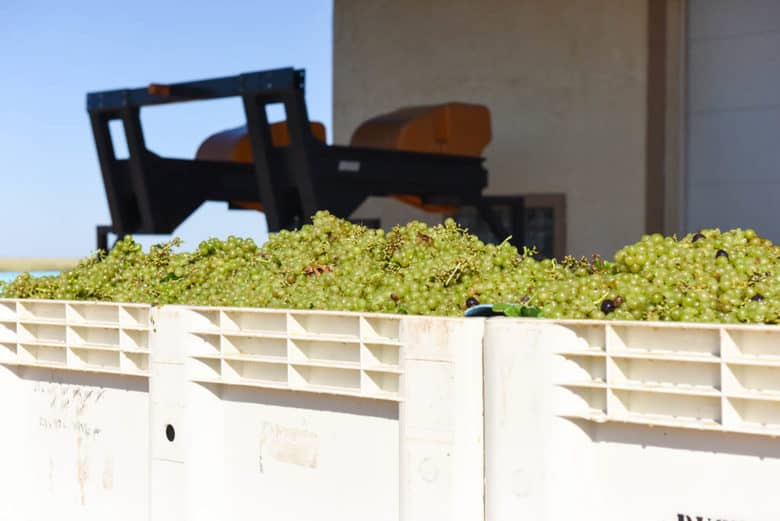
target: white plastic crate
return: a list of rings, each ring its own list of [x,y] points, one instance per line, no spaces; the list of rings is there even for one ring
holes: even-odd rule
[[[485,321],[345,313],[239,309],[168,307],[158,311],[152,345],[152,395],[154,400],[152,426],[152,490],[167,490],[152,497],[153,519],[247,519],[259,516],[277,520],[324,519],[350,520],[481,519],[483,515],[482,335]],[[162,434],[171,426],[175,429],[176,439],[170,443]]]
[[[244,519],[267,517],[274,519],[482,519],[484,508],[483,470],[482,345],[484,321],[361,314],[168,306],[162,309],[131,305],[0,300],[0,388],[7,398],[0,405],[7,426],[0,435],[0,519],[48,520],[54,518],[151,520]]]
[[[777,519],[780,514],[780,499],[774,491],[780,471],[780,362],[780,329],[773,327],[567,321],[553,322],[500,319],[486,322],[485,357],[486,519],[584,520],[615,521]]]
[[[151,520],[246,519],[484,519],[688,521],[777,518],[780,502],[773,494],[774,478],[780,474],[780,329],[774,327],[498,319],[456,319],[341,313],[171,306],[160,309],[139,305],[0,300],[0,412],[5,420],[0,431],[0,519],[47,520],[54,518]]]
[[[144,519],[148,516],[149,422],[148,366],[148,306],[0,300],[0,381],[2,425],[0,429],[0,520],[100,519]]]

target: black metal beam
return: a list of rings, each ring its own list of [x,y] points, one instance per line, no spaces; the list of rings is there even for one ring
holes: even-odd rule
[[[485,159],[473,157],[337,146],[321,147],[316,153],[318,176],[324,185],[336,183],[359,187],[370,195],[383,195],[400,194],[447,197],[459,202],[474,202],[480,199],[482,190],[487,186],[487,172],[482,165]]]
[[[284,101],[290,144],[287,148],[290,162],[290,170],[297,190],[304,221],[308,221],[317,211],[323,209],[319,196],[326,187],[319,186],[317,182],[320,172],[315,172],[314,158],[313,153],[315,149],[320,149],[324,146],[315,140],[311,132],[311,128],[306,108],[303,91],[299,89],[292,89],[284,95]]]
[[[129,169],[130,179],[143,228],[150,229],[155,228],[153,202],[149,188],[148,153],[145,143],[140,118],[140,109],[128,107],[122,110],[121,116],[129,154]]]
[[[120,197],[120,190],[115,180],[115,165],[116,157],[109,129],[109,118],[99,113],[90,113],[90,121],[107,199],[113,225],[118,229],[123,229],[128,224],[124,222],[124,217],[128,212],[122,209],[123,205]]]
[[[243,104],[246,115],[247,128],[254,165],[255,183],[264,207],[269,230],[279,230],[282,225],[282,211],[280,199],[280,189],[277,178],[274,174],[270,163],[272,152],[272,141],[264,101],[257,95],[247,95],[243,95]]]
[[[282,68],[273,70],[252,72],[239,75],[212,79],[176,83],[167,85],[153,84],[148,87],[87,93],[87,111],[92,112],[115,112],[122,109],[195,100],[215,99],[255,93],[267,93],[299,88],[303,89],[303,71],[290,68]],[[161,87],[167,87],[170,95],[166,95]]]

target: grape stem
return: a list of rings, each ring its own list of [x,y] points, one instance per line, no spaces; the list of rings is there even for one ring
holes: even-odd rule
[[[603,301],[609,294],[609,290],[602,294],[602,296],[595,301],[594,300],[593,305],[599,305],[599,303]]]
[[[458,263],[452,271],[444,284],[445,287],[448,287],[452,279],[455,275],[460,269],[463,264],[462,262],[458,262]]]

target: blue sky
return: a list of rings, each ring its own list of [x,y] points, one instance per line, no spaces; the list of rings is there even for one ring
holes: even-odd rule
[[[288,2],[191,0],[185,3],[138,0],[133,2],[1,0],[0,5],[0,205],[0,256],[85,256],[95,249],[95,224],[109,224],[110,218],[85,107],[86,92],[223,76],[264,69],[292,66],[307,69],[307,101],[310,118],[325,123],[331,140],[332,1],[328,0],[299,0]],[[192,158],[200,142],[211,133],[242,124],[244,120],[239,98],[153,107],[141,111],[149,148],[164,156]],[[231,234],[265,240],[266,230],[262,213],[227,210],[224,204],[211,203],[203,207],[176,231],[188,249],[210,236],[224,237]],[[160,237],[140,238],[145,245],[160,241]]]

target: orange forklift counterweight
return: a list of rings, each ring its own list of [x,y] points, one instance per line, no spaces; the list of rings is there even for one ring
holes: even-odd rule
[[[201,160],[230,161],[244,163],[253,163],[253,157],[246,125],[222,131],[212,135],[203,142],[196,153],[196,159]],[[289,146],[290,142],[287,122],[278,122],[270,125],[271,141],[274,147],[282,147]],[[314,137],[325,144],[326,138],[326,131],[324,125],[319,122],[311,122],[311,130]],[[263,206],[260,202],[237,201],[230,201],[235,207],[263,211]]]
[[[491,125],[489,109],[483,105],[460,103],[445,103],[447,104],[403,108],[371,119],[360,125],[353,135],[350,144],[357,147],[390,149],[429,153],[480,157],[491,140]],[[420,196],[398,194],[393,197],[407,204],[432,213],[450,213],[456,211],[458,207],[446,205],[425,204]]]

